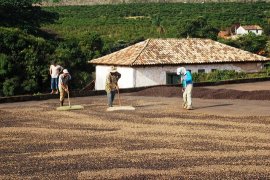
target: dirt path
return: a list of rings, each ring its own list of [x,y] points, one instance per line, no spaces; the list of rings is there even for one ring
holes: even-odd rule
[[[213,100],[193,99],[197,107],[194,111],[185,111],[179,108],[181,101],[177,98],[145,97],[123,96],[123,104],[136,106],[136,111],[122,112],[106,112],[106,96],[71,99],[72,103],[85,105],[85,110],[62,112],[56,112],[55,108],[58,104],[57,100],[8,104],[0,104],[0,179],[144,179],[270,179],[270,138],[269,134],[270,116],[242,116],[225,114],[211,115],[210,111],[215,112],[230,108],[232,113],[236,105],[245,103],[247,108],[251,104],[259,110],[266,104],[261,104],[269,101],[256,101],[257,105],[250,101],[242,100],[234,100],[227,102]]]

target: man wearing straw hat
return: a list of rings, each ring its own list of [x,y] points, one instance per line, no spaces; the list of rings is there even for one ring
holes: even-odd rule
[[[115,95],[116,92],[114,91],[119,90],[118,83],[118,81],[121,77],[121,75],[118,71],[117,73],[117,68],[113,66],[112,66],[109,73],[108,74],[106,78],[105,91],[106,89],[108,101],[108,106],[111,107],[112,107]]]
[[[59,84],[60,98],[60,106],[63,106],[64,101],[65,97],[65,94],[68,93],[69,93],[68,85],[68,81],[72,78],[71,77],[67,69],[64,69],[63,72],[64,73],[59,76],[59,82],[58,86]]]

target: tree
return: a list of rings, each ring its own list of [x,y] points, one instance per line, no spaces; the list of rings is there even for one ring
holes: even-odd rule
[[[7,75],[8,69],[8,56],[4,54],[0,53],[0,80],[2,81],[3,78]]]
[[[87,58],[91,59],[101,54],[101,53],[103,49],[104,43],[99,33],[93,32],[94,33],[89,33],[84,36],[82,42],[81,40],[80,45],[84,54],[88,57]]]
[[[0,95],[10,95],[30,93],[38,91],[44,91],[44,89],[48,88],[49,81],[48,70],[48,63],[49,57],[54,52],[53,43],[50,42],[41,37],[48,34],[39,29],[42,23],[50,23],[58,19],[58,15],[59,14],[45,11],[40,7],[32,4],[41,2],[41,0],[0,0],[0,55]]]
[[[269,57],[270,53],[270,40],[268,40],[266,46],[266,51]]]
[[[162,23],[161,25],[162,20],[160,16],[161,15],[156,15],[152,17],[152,26],[153,24],[156,28],[157,33],[158,31],[159,36],[166,34],[165,33],[165,29],[162,25]]]
[[[40,32],[39,28],[42,23],[51,23],[58,19],[58,15],[57,13],[49,12],[42,10],[41,7],[37,6],[33,6],[32,4],[41,2],[41,0],[0,0],[0,26],[11,27],[17,27],[27,32],[32,33],[38,34]]]
[[[189,21],[188,20],[182,28],[181,28],[178,36],[181,37],[188,37],[209,38],[215,40],[217,39],[217,35],[219,31],[218,29],[209,25],[206,18],[204,17],[197,17],[199,18]]]
[[[19,78],[20,77],[16,76],[5,80],[3,84],[3,94],[6,96],[11,96],[20,92],[19,79]]]
[[[236,39],[231,39],[227,40],[221,39],[219,41],[225,44],[238,48],[254,53],[255,53],[266,56],[269,49],[267,49],[267,45],[268,37],[264,35],[260,35],[260,36],[254,34],[254,33],[251,33],[243,35]]]
[[[259,54],[259,52],[264,51],[268,40],[267,36],[261,35],[262,36],[258,36],[253,33],[250,33],[245,35],[238,37],[240,38],[236,40],[236,42],[241,49],[245,50],[250,52]]]
[[[29,35],[17,29],[7,28],[0,28],[0,81],[5,83],[1,84],[0,91],[4,92],[0,94],[9,95],[15,95],[12,93],[18,93],[22,94],[27,93],[32,93],[36,91],[42,91],[47,88],[49,83],[48,70],[48,62],[49,56],[53,53],[54,47],[42,38]]]
[[[74,89],[82,88],[83,87],[90,82],[93,78],[91,75],[94,70],[94,68],[88,61],[92,59],[101,55],[103,49],[103,45],[104,43],[102,39],[99,34],[95,33],[91,33],[85,35],[82,40],[74,39],[69,39],[60,43],[59,44],[55,51],[55,57],[60,63],[60,64],[66,68],[68,68],[71,73],[72,77],[73,77],[71,81],[72,87]]]

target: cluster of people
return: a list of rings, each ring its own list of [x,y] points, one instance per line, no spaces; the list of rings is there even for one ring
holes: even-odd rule
[[[56,64],[58,63],[55,62],[54,61],[50,67],[51,83],[51,94],[58,94],[60,91],[60,106],[63,106],[66,93],[69,93],[68,82],[70,79],[71,81],[71,77],[67,69],[65,69],[61,66]]]
[[[193,109],[192,104],[192,94],[193,84],[191,72],[186,70],[184,67],[179,67],[181,68],[177,68],[176,74],[180,76],[182,86],[183,98],[183,104],[182,106],[184,109],[191,110]],[[112,107],[116,91],[119,91],[118,81],[121,77],[121,74],[118,72],[116,67],[112,66],[106,78],[105,91],[106,89],[108,101],[108,106],[111,107]]]
[[[58,94],[59,91],[60,93],[60,106],[63,106],[64,101],[66,92],[67,93],[69,93],[68,82],[71,78],[71,77],[67,69],[65,69],[59,65],[58,66],[55,62],[50,66],[51,84],[51,90],[52,88],[51,94]],[[192,104],[192,93],[193,85],[192,76],[189,70],[188,72],[184,67],[179,67],[181,68],[177,68],[176,72],[180,77],[182,86],[183,98],[183,103],[182,107],[185,109],[189,110],[193,109]],[[113,102],[115,98],[116,90],[119,94],[119,90],[118,81],[121,77],[121,74],[118,72],[116,67],[112,66],[106,78],[105,89],[107,96],[108,106],[111,107],[113,106]]]

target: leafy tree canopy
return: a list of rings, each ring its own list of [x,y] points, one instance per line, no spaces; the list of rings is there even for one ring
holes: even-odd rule
[[[181,29],[179,33],[179,37],[189,37],[208,38],[216,40],[217,39],[217,35],[219,31],[218,29],[214,27],[209,24],[208,23],[206,18],[201,16],[196,19],[191,20],[187,21],[185,25]]]
[[[231,46],[245,50],[250,52],[255,53],[262,55],[266,55],[267,49],[267,45],[268,37],[264,35],[259,36],[254,34],[255,33],[251,33],[243,35],[236,39],[220,40],[220,42],[224,43]]]
[[[32,5],[32,4],[41,2],[43,0],[0,0],[0,5],[6,7],[14,7],[12,8],[16,7],[20,8],[21,7],[31,7]]]
[[[0,27],[0,82],[4,82],[0,86],[0,94],[6,95],[10,95],[35,92],[36,90],[40,91],[45,89],[48,79],[49,81],[48,72],[48,59],[50,55],[54,52],[55,47],[50,44],[49,42],[42,38],[33,36],[23,32],[22,30],[11,28],[4,28]]]
[[[17,27],[26,31],[27,32],[38,34],[39,30],[39,26],[40,27],[42,23],[51,23],[58,19],[58,14],[54,12],[48,12],[41,9],[41,7],[37,6],[33,6],[32,4],[40,2],[42,0],[0,0],[0,26],[9,27]]]

